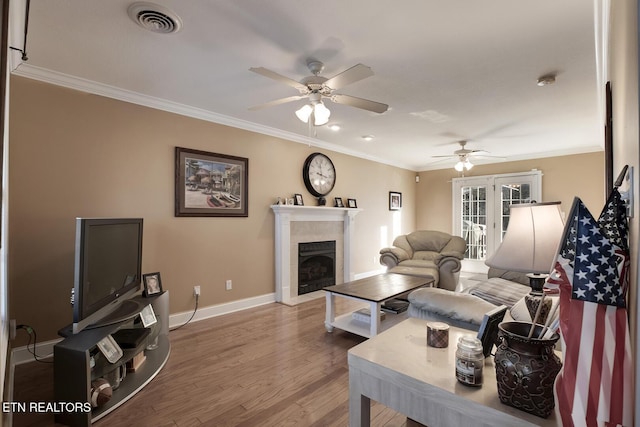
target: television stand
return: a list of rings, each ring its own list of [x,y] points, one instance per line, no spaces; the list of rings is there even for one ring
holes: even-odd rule
[[[138,315],[139,313],[144,307],[137,299],[133,298],[133,299],[126,300],[119,304],[118,308],[114,311],[98,321],[98,322],[85,328],[86,329],[93,329],[117,323],[130,319]]]
[[[138,296],[122,304],[109,318],[113,317],[113,322],[100,321],[99,325],[85,329],[76,334],[71,334],[71,324],[61,330],[61,335],[67,337],[54,346],[54,396],[56,402],[90,402],[91,382],[99,378],[109,377],[113,372],[142,352],[146,358],[135,372],[128,372],[117,388],[113,392],[111,399],[103,405],[93,409],[89,412],[64,412],[55,415],[56,422],[72,426],[87,426],[107,415],[133,396],[153,379],[164,366],[168,359],[170,351],[168,316],[169,312],[169,291],[160,294],[149,297]],[[158,322],[150,327],[149,339],[144,339],[133,348],[123,348],[123,356],[114,363],[109,363],[97,347],[98,342],[109,335],[115,334],[119,329],[143,328],[138,317],[141,310],[149,304],[153,307]],[[148,340],[158,337],[158,347],[152,350],[146,350]],[[65,330],[69,335],[62,335]],[[137,307],[132,313],[133,307]]]

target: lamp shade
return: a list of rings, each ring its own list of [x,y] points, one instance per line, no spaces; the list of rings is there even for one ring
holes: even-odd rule
[[[329,119],[330,115],[330,111],[322,102],[318,102],[318,103],[314,105],[314,114],[315,120],[314,124],[317,126],[323,125],[327,123]]]
[[[298,118],[302,121],[306,123],[307,123],[311,114],[313,110],[313,109],[312,105],[308,104],[306,104],[298,110],[295,113]]]
[[[550,273],[554,263],[560,241],[563,234],[564,225],[561,213],[559,209],[560,202],[551,202],[547,203],[539,203],[510,205],[509,223],[502,243],[498,248],[484,263],[489,266],[500,269],[527,273],[544,274]]]

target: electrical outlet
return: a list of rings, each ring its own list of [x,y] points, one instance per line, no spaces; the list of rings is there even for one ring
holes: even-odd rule
[[[11,319],[10,322],[10,331],[9,329],[10,337],[9,335],[10,340],[11,340],[15,339],[16,335],[16,321],[15,319]]]
[[[226,280],[226,290],[229,291],[227,290],[232,290],[232,280],[228,279],[230,280]]]
[[[200,286],[194,286],[194,296],[200,296],[201,292]]]

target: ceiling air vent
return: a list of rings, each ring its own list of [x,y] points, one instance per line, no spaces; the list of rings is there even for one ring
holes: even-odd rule
[[[182,20],[173,12],[166,8],[153,3],[143,2],[137,2],[130,5],[128,9],[128,14],[130,18],[140,26],[150,31],[157,33],[168,34],[178,32],[182,26]]]

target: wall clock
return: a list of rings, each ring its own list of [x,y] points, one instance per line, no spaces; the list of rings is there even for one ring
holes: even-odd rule
[[[327,204],[325,197],[333,189],[336,179],[336,170],[330,158],[322,153],[313,153],[306,158],[303,168],[303,180],[308,191],[313,195],[317,197],[319,205]]]

